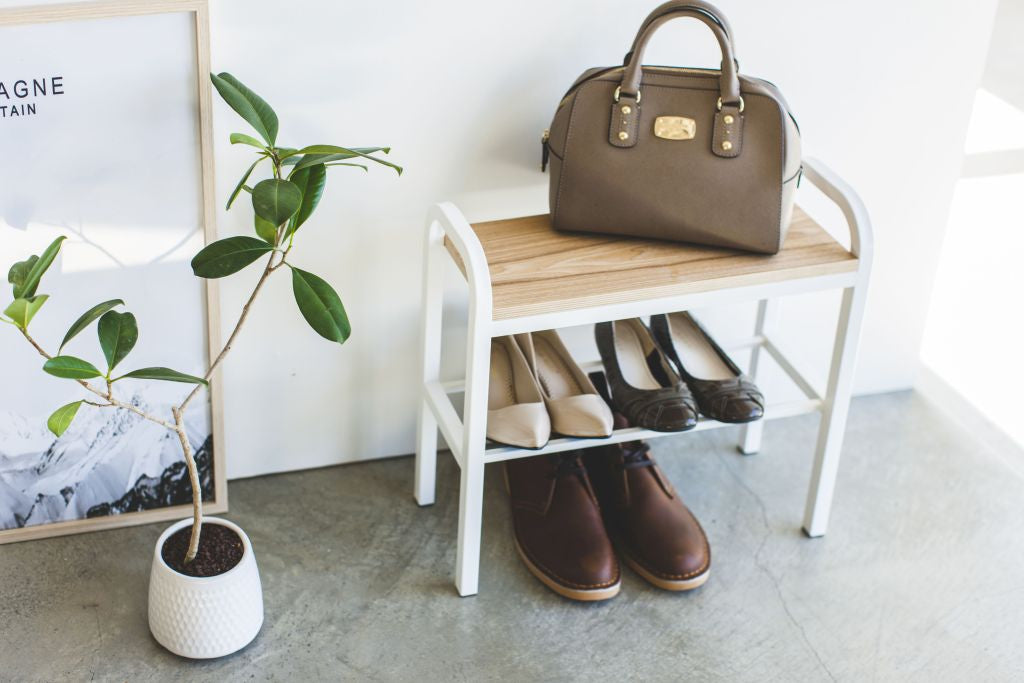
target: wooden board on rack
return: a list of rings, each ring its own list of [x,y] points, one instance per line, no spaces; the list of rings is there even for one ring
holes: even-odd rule
[[[783,250],[778,255],[768,256],[732,250],[633,238],[556,232],[551,226],[548,214],[474,224],[473,228],[482,245],[489,264],[493,296],[493,318],[499,320],[661,297],[768,283],[797,278],[856,272],[858,260],[797,206]],[[447,238],[445,244],[459,267],[465,269],[454,246]]]

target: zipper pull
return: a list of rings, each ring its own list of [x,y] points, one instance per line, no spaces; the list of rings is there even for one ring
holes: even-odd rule
[[[550,131],[546,129],[543,133],[541,142],[542,144],[542,159],[541,168],[542,172],[545,172],[549,161],[549,147]]]
[[[798,174],[797,179],[796,186],[797,190],[800,186],[804,170],[802,164],[801,165],[798,170]]]

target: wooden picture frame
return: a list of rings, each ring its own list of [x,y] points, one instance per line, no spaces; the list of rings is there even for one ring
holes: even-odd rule
[[[0,9],[0,36],[7,27],[51,24],[57,22],[88,22],[93,20],[126,19],[165,14],[184,13],[194,30],[194,48],[196,83],[195,100],[198,104],[194,131],[198,133],[197,161],[200,186],[197,191],[201,206],[196,216],[199,223],[192,234],[201,234],[204,244],[216,239],[214,171],[211,110],[212,93],[208,75],[210,71],[208,0],[102,0],[96,1]],[[15,528],[0,529],[0,544],[184,518],[191,514],[191,504],[187,503],[160,508],[59,521]],[[224,513],[228,510],[220,386],[221,374],[219,370],[211,378],[209,393],[209,435],[204,443],[212,443],[213,499],[204,502],[204,512],[208,514]],[[215,280],[202,280],[201,285],[206,307],[206,364],[221,350],[218,286]],[[6,271],[8,259],[8,250],[4,249],[3,267]],[[0,442],[0,455],[4,446]]]

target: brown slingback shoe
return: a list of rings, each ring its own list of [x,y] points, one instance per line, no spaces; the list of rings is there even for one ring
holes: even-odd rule
[[[679,312],[651,317],[651,329],[655,338],[691,391],[702,415],[725,423],[747,423],[763,418],[765,401],[761,392],[689,313]]]

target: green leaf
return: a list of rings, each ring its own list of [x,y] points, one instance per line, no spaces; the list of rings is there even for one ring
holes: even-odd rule
[[[4,314],[12,320],[20,329],[25,330],[38,311],[49,297],[46,295],[38,295],[26,299],[22,298],[17,299],[13,302],[5,309]]]
[[[368,173],[368,168],[365,164],[345,163],[328,163],[323,165],[326,167],[345,166],[361,168]]]
[[[361,157],[392,168],[400,175],[403,169],[395,164],[372,156],[368,153],[353,149],[330,145],[313,145],[299,150],[298,153],[309,155],[350,155],[346,157],[337,157],[340,158],[346,158]],[[301,161],[295,168],[299,168],[303,165]],[[323,163],[322,160],[314,163]]]
[[[71,356],[58,356],[51,359],[47,360],[43,367],[44,371],[54,376],[69,379],[83,380],[101,377],[102,373],[94,366],[90,363],[84,360]]]
[[[36,255],[31,255],[27,260],[13,263],[8,274],[8,282],[12,284],[15,292],[22,286],[27,278],[29,272],[33,266],[40,258]]]
[[[66,405],[55,411],[49,418],[46,425],[55,436],[60,437],[70,426],[83,402],[81,400]]]
[[[302,192],[299,187],[289,180],[275,179],[268,179],[260,182],[253,188],[252,201],[254,209],[257,215],[277,226],[282,225],[297,212],[302,202]]]
[[[100,344],[108,365],[108,374],[124,359],[136,344],[138,337],[138,328],[135,316],[131,313],[121,313],[113,310],[104,314],[100,319],[98,325],[98,333]]]
[[[291,180],[300,190],[302,194],[301,204],[295,215],[291,218],[287,231],[287,235],[293,234],[312,214],[321,199],[325,186],[327,171],[322,163],[299,170],[291,176]]]
[[[224,72],[218,75],[211,74],[211,80],[224,101],[257,131],[270,147],[275,144],[278,131],[278,117],[271,107],[261,98],[229,73]]]
[[[119,299],[115,299],[101,303],[91,308],[79,317],[70,328],[64,338],[57,352],[60,353],[70,340],[85,329],[92,322],[104,314],[119,305],[124,305],[123,301]]]
[[[266,149],[265,145],[254,137],[240,133],[230,133],[230,140],[231,144],[244,144],[252,146],[262,150]]]
[[[189,375],[164,367],[149,367],[132,371],[112,381],[128,378],[157,380],[195,384],[208,385],[208,382],[202,378]]]
[[[242,190],[247,188],[246,183],[249,178],[258,164],[266,158],[266,155],[261,155],[248,169],[238,183],[230,196],[225,209],[229,211],[233,203]]]
[[[391,147],[368,147],[366,148],[352,148],[349,152],[332,154],[307,154],[300,159],[296,165],[296,170],[321,163],[325,163],[353,158],[379,151],[386,153],[390,152]]]
[[[247,236],[235,236],[211,243],[201,250],[190,262],[195,275],[203,278],[214,279],[224,277],[239,271],[252,263],[265,254],[273,250],[272,246],[261,240]]]
[[[9,281],[14,285],[13,294],[15,299],[27,299],[34,296],[39,283],[43,275],[54,261],[62,243],[67,238],[60,236],[51,243],[39,257],[30,257],[27,261],[14,264],[9,273]]]
[[[273,245],[276,243],[277,233],[277,227],[271,223],[263,219],[259,215],[254,215],[255,230],[257,235],[269,244]]]
[[[313,329],[325,339],[343,344],[351,335],[351,327],[340,297],[328,283],[314,274],[292,267],[293,281],[293,292],[301,314]]]

